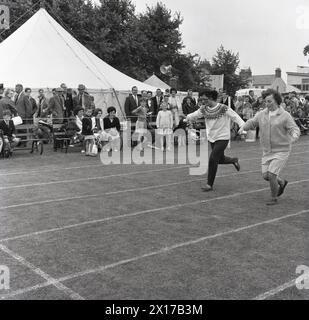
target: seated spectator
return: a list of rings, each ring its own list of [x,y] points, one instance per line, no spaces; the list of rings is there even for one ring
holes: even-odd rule
[[[189,97],[187,97],[186,99],[185,97],[183,104],[182,103],[182,108],[183,114],[187,116],[187,115],[192,113],[198,110],[198,106],[197,108],[196,104],[195,100],[194,100]]]
[[[79,126],[77,126],[76,121],[76,117],[72,116],[68,119],[70,120],[66,123],[65,124],[63,128],[66,132],[66,135],[69,139],[70,137],[70,147],[72,147],[76,144],[83,141]]]
[[[76,109],[75,112],[76,124],[79,128],[79,132],[77,133],[81,134],[82,130],[82,120],[84,116],[84,109],[81,107],[80,107]]]
[[[103,116],[102,118],[103,113],[101,109],[97,108],[96,110],[95,108],[94,114],[92,120],[93,129],[94,135],[97,140],[100,144],[104,141],[106,141],[106,134],[104,130],[104,123]]]
[[[192,89],[188,89],[187,94],[187,95],[183,100],[182,104],[183,106],[185,102],[187,102],[188,97],[191,101],[191,105],[192,103],[195,107],[197,103],[197,102],[195,98],[193,96],[193,91]]]
[[[174,129],[175,135],[176,136],[177,136],[178,144],[179,148],[181,146],[185,146],[186,144],[187,138],[188,124],[185,120],[185,116],[181,115],[179,117],[179,122],[178,126]]]
[[[15,116],[17,115],[17,111],[15,107],[15,105],[12,99],[14,93],[13,90],[9,89],[6,89],[4,92],[4,96],[1,100],[0,98],[0,119],[3,119],[3,112],[7,110],[8,110]]]
[[[120,131],[121,127],[120,123],[119,118],[116,117],[116,108],[112,106],[107,109],[108,114],[104,119],[103,124],[104,122],[104,129],[107,135],[106,134],[106,139],[107,139],[109,143],[103,148],[103,151],[110,151],[111,147],[114,152],[118,152],[118,151],[120,147]]]
[[[94,133],[99,133],[103,131],[104,130],[104,126],[103,119],[102,117],[103,113],[101,109],[98,108],[94,111],[92,120],[93,128]]]
[[[91,108],[87,109],[86,108],[85,115],[82,120],[82,134],[84,138],[85,155],[88,156],[94,156],[93,152],[92,154],[92,149],[95,142],[94,136],[93,134],[92,121],[91,117],[93,112]]]
[[[3,142],[2,141],[1,152],[3,147],[6,143],[8,146],[10,154],[16,145],[17,146],[20,141],[20,139],[16,137],[15,132],[15,127],[14,123],[11,119],[12,115],[10,111],[11,110],[5,110],[3,113],[3,120],[0,120],[0,131],[2,132],[2,136]]]

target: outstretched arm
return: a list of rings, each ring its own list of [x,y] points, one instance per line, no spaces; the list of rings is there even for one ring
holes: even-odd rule
[[[245,123],[241,118],[235,111],[230,108],[229,107],[226,113],[231,119],[232,121],[237,123],[239,127],[242,127]]]
[[[241,134],[245,131],[252,130],[256,129],[259,125],[258,116],[259,118],[259,113],[258,113],[254,116],[255,117],[251,119],[244,123],[244,125],[242,125],[239,131],[239,134]]]
[[[187,121],[191,121],[193,122],[197,120],[198,119],[203,117],[203,114],[199,108],[198,110],[192,113],[187,115],[186,119]]]

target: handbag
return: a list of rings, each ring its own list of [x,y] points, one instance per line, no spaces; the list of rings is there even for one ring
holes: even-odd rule
[[[98,153],[98,147],[96,143],[93,144],[90,154],[91,152],[91,155],[97,155]]]
[[[13,120],[14,126],[16,126],[21,125],[23,122],[22,118],[19,116],[15,116],[17,117],[12,117],[12,122]]]
[[[245,141],[248,142],[255,142],[256,140],[256,131],[254,130],[250,130],[247,132],[247,136]]]

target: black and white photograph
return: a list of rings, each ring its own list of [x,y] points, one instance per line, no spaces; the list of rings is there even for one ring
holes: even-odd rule
[[[309,300],[309,2],[304,0],[177,0],[0,0],[0,301],[51,301],[96,300],[102,303],[100,311],[104,319],[142,319],[162,317],[211,319],[204,301],[283,300]]]

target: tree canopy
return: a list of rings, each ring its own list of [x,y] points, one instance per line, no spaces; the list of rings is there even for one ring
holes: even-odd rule
[[[199,55],[190,53],[184,54],[182,51],[184,46],[180,29],[183,22],[183,18],[180,12],[173,12],[160,2],[153,6],[147,6],[145,12],[137,14],[135,10],[135,6],[131,0],[101,0],[97,5],[89,0],[44,0],[46,9],[59,23],[79,41],[90,50],[113,67],[130,76],[142,81],[154,74],[158,75],[164,82],[169,82],[170,76],[160,74],[160,66],[165,65],[172,65],[172,75],[178,79],[178,89],[183,90],[190,88],[197,90],[207,87],[208,73],[225,74],[224,88],[231,94],[245,85],[236,73],[239,65],[239,55],[220,47],[211,62],[201,59]],[[0,42],[10,35],[34,14],[40,8],[40,0],[21,0],[13,1],[10,9],[11,19],[11,28],[0,32]]]

